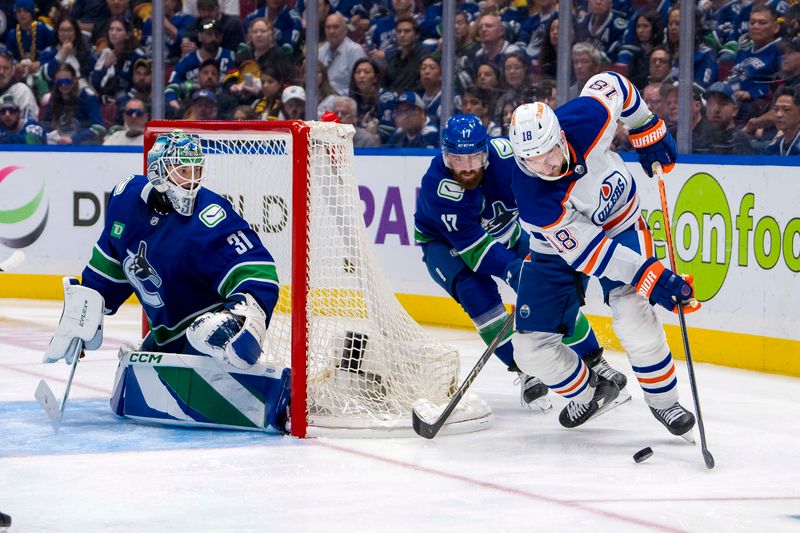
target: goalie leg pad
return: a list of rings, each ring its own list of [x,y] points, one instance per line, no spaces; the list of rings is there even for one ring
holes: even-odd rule
[[[284,432],[289,395],[290,369],[257,364],[246,370],[232,368],[204,355],[193,355],[135,351],[126,355],[120,362],[112,398],[112,408],[117,415],[145,422],[193,427],[216,427],[220,428],[262,430],[272,428]]]
[[[74,347],[79,339],[84,340],[84,347],[88,349],[98,349],[102,343],[103,335],[104,300],[101,294],[93,289],[81,286],[76,278],[64,277],[62,281],[64,288],[64,306],[58,326],[51,340],[43,359],[43,363],[52,363],[64,358],[67,364],[71,364],[74,358],[78,354]]]

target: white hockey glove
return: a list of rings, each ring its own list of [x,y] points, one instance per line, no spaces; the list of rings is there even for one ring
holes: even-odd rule
[[[95,290],[87,287],[81,286],[76,278],[70,277],[64,277],[62,281],[64,288],[64,305],[60,321],[43,358],[43,363],[53,363],[63,358],[69,366],[81,350],[78,341],[82,341],[85,348],[93,350],[99,348],[103,341],[104,300],[101,294]]]
[[[186,333],[188,341],[195,349],[220,361],[246,370],[259,360],[266,337],[266,314],[253,297],[248,294],[235,294],[230,296],[224,311],[206,313],[197,318],[188,329]]]

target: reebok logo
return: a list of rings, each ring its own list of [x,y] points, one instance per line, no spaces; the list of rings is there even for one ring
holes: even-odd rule
[[[648,297],[651,292],[654,285],[657,279],[656,274],[650,269],[645,275],[641,281],[637,292],[643,296]]]

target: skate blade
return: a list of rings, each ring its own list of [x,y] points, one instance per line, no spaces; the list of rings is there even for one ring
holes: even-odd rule
[[[532,402],[528,406],[533,405],[537,407],[541,412],[549,412],[552,408],[552,403],[546,395],[542,397],[537,399]]]
[[[696,444],[694,434],[692,429],[688,430],[690,431],[678,436],[685,440],[689,443],[693,445],[695,445]]]
[[[616,399],[608,404],[608,410],[612,409],[627,402],[631,400],[631,396],[625,387],[619,391],[620,392]]]
[[[631,396],[626,389],[622,389],[619,394],[613,401],[609,402],[604,405],[595,413],[586,421],[592,420],[613,409],[631,400]]]

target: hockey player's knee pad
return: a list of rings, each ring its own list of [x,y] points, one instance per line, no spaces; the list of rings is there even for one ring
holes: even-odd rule
[[[568,358],[570,353],[573,359],[577,359],[576,354],[561,343],[561,336],[553,333],[539,332],[528,332],[518,331],[512,337],[512,341],[514,353],[514,360],[520,370],[529,375],[534,375],[547,382],[547,377],[553,375],[553,369],[563,366],[561,359]]]
[[[633,356],[641,354],[660,353],[664,352],[666,345],[666,337],[660,320],[649,302],[636,293],[632,286],[624,286],[609,292],[609,305],[612,309],[613,327],[621,343],[627,352]]]
[[[452,248],[446,244],[438,241],[434,241],[423,245],[423,260],[432,279],[438,284],[452,297],[458,301],[458,296],[455,289],[455,284],[459,275],[472,273],[462,259],[451,252]]]
[[[474,320],[493,308],[503,304],[499,292],[496,282],[488,275],[476,273],[470,270],[466,270],[459,273],[456,277],[453,284],[454,290],[454,296],[470,317]]]

